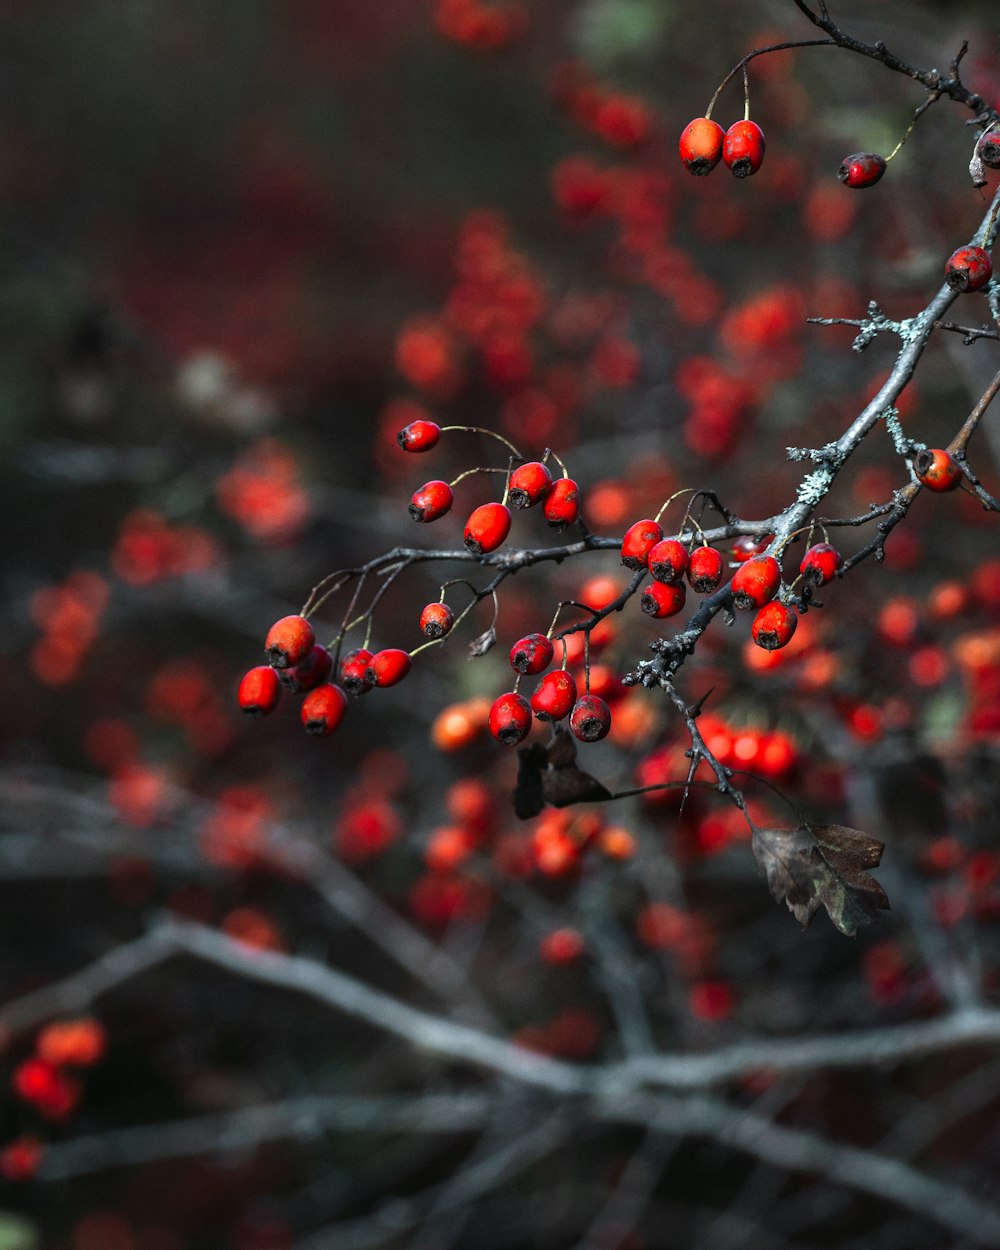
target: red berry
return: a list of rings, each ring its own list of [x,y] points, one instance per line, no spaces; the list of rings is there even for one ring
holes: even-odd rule
[[[687,579],[695,593],[706,594],[714,592],[720,584],[723,576],[723,562],[721,554],[715,549],[709,546],[702,546],[695,549],[690,556],[687,569]]]
[[[466,523],[464,533],[464,543],[468,550],[476,556],[493,551],[504,542],[509,532],[511,521],[509,509],[501,503],[491,502],[476,508],[469,517]]]
[[[657,542],[648,554],[648,565],[651,575],[658,581],[667,583],[679,581],[688,567],[689,557],[686,547],[677,539],[671,538]]]
[[[886,161],[882,156],[871,153],[856,153],[844,158],[838,170],[838,178],[849,188],[863,188],[873,185],[881,179],[886,169]]]
[[[653,581],[645,587],[640,601],[641,611],[654,618],[660,619],[674,616],[683,609],[686,599],[686,588],[684,583],[668,583]]]
[[[584,742],[593,742],[603,739],[609,732],[611,725],[611,712],[606,702],[598,696],[591,694],[584,694],[576,702],[570,715],[570,727],[575,737]]]
[[[650,550],[663,538],[661,526],[654,519],[641,519],[628,528],[624,536],[621,549],[621,561],[626,567],[636,570],[646,567]]]
[[[550,526],[561,529],[577,520],[579,512],[579,486],[572,478],[558,478],[553,484],[543,503],[543,515]]]
[[[382,688],[392,686],[403,680],[410,670],[412,662],[408,652],[397,648],[388,648],[375,653],[369,661],[365,676],[374,685]]]
[[[976,149],[976,154],[985,165],[993,169],[1000,169],[1000,132],[994,129],[983,134],[978,141]]]
[[[555,721],[563,719],[570,713],[577,699],[577,688],[575,678],[566,670],[556,670],[545,675],[536,687],[530,699],[530,705],[538,719],[545,721]]]
[[[268,714],[278,705],[281,693],[281,685],[276,671],[269,666],[258,666],[248,671],[241,680],[238,693],[238,704],[244,712],[256,717]]]
[[[742,609],[759,608],[774,598],[780,588],[781,580],[781,569],[776,559],[771,556],[755,556],[740,567],[733,576],[732,587],[735,606]]]
[[[704,176],[710,173],[721,159],[725,132],[718,123],[706,117],[698,117],[691,121],[682,132],[679,142],[679,154],[683,163],[690,173],[696,176]]]
[[[319,736],[329,735],[337,728],[344,716],[347,706],[347,696],[340,686],[330,683],[323,683],[307,693],[301,707],[301,717],[303,725],[308,733]]]
[[[514,470],[510,477],[508,498],[511,505],[516,508],[526,508],[534,505],[544,498],[551,488],[552,480],[549,470],[543,463],[536,461],[525,463]]]
[[[775,650],[783,647],[789,642],[795,631],[797,624],[796,612],[788,605],[775,601],[765,604],[756,614],[751,629],[753,640],[757,645],[767,650]]]
[[[10,1141],[0,1152],[0,1175],[11,1182],[19,1182],[32,1179],[36,1173],[43,1157],[44,1149],[41,1142],[35,1137],[25,1134]]]
[[[806,551],[800,564],[799,572],[815,586],[821,586],[830,582],[843,563],[840,553],[830,543],[822,542],[812,546]]]
[[[743,178],[756,173],[761,166],[765,151],[765,139],[761,128],[754,122],[747,120],[734,123],[725,133],[722,150],[722,160],[736,177]]]
[[[455,620],[455,615],[450,606],[442,602],[432,602],[425,606],[420,617],[420,629],[428,639],[436,640],[444,637],[450,632]]]
[[[551,662],[553,655],[553,644],[549,638],[538,633],[532,633],[518,640],[511,649],[509,658],[511,665],[517,672],[528,675],[535,675],[543,671]]]
[[[296,665],[308,655],[315,642],[314,632],[309,622],[300,615],[290,615],[280,619],[270,629],[265,640],[265,652],[268,663],[275,668],[287,668]]]
[[[515,692],[509,692],[499,695],[491,707],[489,715],[489,728],[491,733],[498,741],[507,746],[515,745],[523,740],[530,731],[532,720],[531,708],[527,700]]]
[[[374,678],[368,679],[368,667],[373,657],[373,653],[366,649],[362,648],[351,651],[342,658],[340,669],[340,683],[348,694],[357,697],[367,692],[374,684]]]
[[[743,563],[755,556],[765,551],[773,539],[773,534],[761,537],[749,535],[742,535],[735,540],[732,547],[732,555],[734,560],[739,563]]]
[[[975,291],[984,287],[990,280],[993,270],[992,262],[988,253],[981,247],[971,245],[958,248],[946,263],[945,271],[947,284],[957,292]]]
[[[396,437],[398,445],[404,450],[410,452],[422,452],[433,448],[439,441],[441,430],[437,423],[425,420],[415,420],[399,431]]]
[[[326,647],[316,644],[303,661],[293,667],[281,671],[280,678],[282,684],[295,693],[301,693],[310,690],[328,680],[332,669],[332,657]]]
[[[914,457],[914,470],[920,482],[932,492],[946,492],[958,488],[963,476],[961,469],[947,450],[941,449],[923,449]]]
[[[454,496],[451,486],[446,482],[439,480],[433,480],[424,484],[413,494],[409,507],[410,516],[417,522],[429,522],[437,519],[448,512],[452,505]]]

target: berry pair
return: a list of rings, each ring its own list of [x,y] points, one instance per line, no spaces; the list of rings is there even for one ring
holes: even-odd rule
[[[523,741],[530,731],[537,696],[546,684],[544,679],[530,702],[516,692],[505,692],[495,700],[489,713],[489,726],[491,734],[504,745],[511,746]],[[571,731],[578,740],[585,742],[597,742],[607,735],[611,726],[611,712],[606,702],[598,696],[587,693],[575,699],[569,712]],[[558,689],[555,682],[549,683],[544,696],[539,702],[542,707],[561,709],[570,689],[575,693],[575,683],[571,675],[561,672],[549,674],[549,678],[561,677]],[[566,712],[557,717],[535,710],[540,719],[562,719]]]
[[[737,178],[744,178],[757,172],[763,161],[765,150],[764,133],[757,124],[749,119],[736,122],[726,131],[717,123],[707,117],[699,117],[690,122],[681,135],[679,143],[680,157],[686,168],[695,176],[704,176],[710,173],[721,160]]]

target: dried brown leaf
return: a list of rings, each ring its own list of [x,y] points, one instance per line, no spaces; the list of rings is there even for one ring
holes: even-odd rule
[[[878,911],[890,907],[884,889],[866,870],[879,866],[884,845],[863,832],[839,825],[800,826],[797,830],[763,829],[755,831],[752,844],[755,858],[775,899],[784,902],[804,927],[820,907],[825,908],[835,926],[843,933],[853,936],[860,925],[870,922]]]

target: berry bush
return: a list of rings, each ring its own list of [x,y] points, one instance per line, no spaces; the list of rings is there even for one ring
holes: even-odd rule
[[[1000,48],[991,5],[782,1],[692,9],[655,0],[410,0],[156,7],[72,15],[47,0],[6,14],[10,118],[5,180],[10,315],[0,351],[8,522],[0,831],[3,951],[0,1245],[48,1250],[445,1250],[450,1247],[965,1247],[999,1245],[997,1047],[1000,1042],[1000,432],[1000,283],[992,277],[1000,214]],[[42,77],[60,83],[59,108],[30,90]]]

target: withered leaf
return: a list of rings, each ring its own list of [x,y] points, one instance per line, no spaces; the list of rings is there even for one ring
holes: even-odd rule
[[[470,659],[482,657],[495,645],[497,638],[495,628],[491,625],[489,629],[468,644],[469,654]]]
[[[557,725],[552,742],[547,747],[536,743],[519,750],[519,770],[513,798],[515,813],[520,819],[527,819],[539,813],[546,803],[554,807],[561,808],[581,802],[598,801],[612,797],[606,787],[595,778],[579,769],[576,763],[576,745],[570,734]]]
[[[804,927],[822,905],[835,925],[844,934],[854,935],[860,925],[870,922],[878,911],[890,907],[883,887],[866,871],[879,865],[884,845],[863,832],[839,825],[800,826],[796,829],[763,829],[755,831],[752,844],[754,856],[774,898],[785,903]]]

